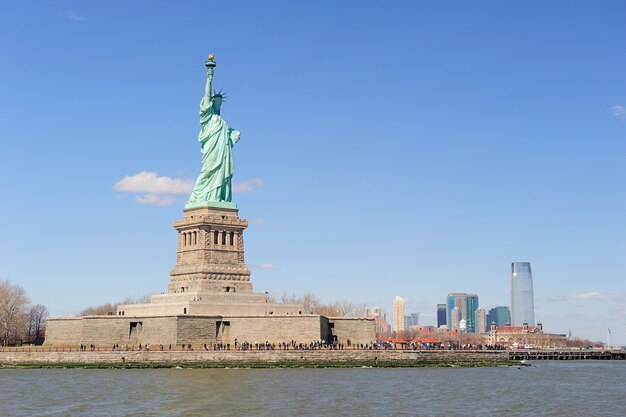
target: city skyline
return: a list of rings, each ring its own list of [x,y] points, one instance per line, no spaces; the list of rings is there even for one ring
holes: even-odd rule
[[[598,8],[574,0],[567,8],[554,4],[519,4],[488,7],[400,2],[382,9],[376,2],[364,2],[357,7],[329,2],[314,5],[281,3],[280,14],[256,3],[203,5],[124,4],[124,14],[112,3],[54,4],[10,3],[5,9],[7,20],[0,28],[0,55],[6,63],[0,75],[0,187],[4,198],[0,210],[0,277],[24,287],[32,302],[45,304],[53,316],[74,315],[86,307],[164,291],[175,263],[172,222],[178,218],[198,174],[197,111],[207,54],[215,53],[221,75],[215,87],[229,93],[221,112],[242,135],[235,150],[234,201],[249,224],[246,234],[246,256],[257,292],[316,294],[326,302],[345,299],[390,310],[394,295],[406,297],[406,311],[419,312],[422,325],[436,325],[436,307],[451,290],[479,295],[483,309],[509,304],[510,262],[528,260],[534,269],[535,321],[541,321],[546,331],[605,341],[608,327],[614,344],[626,344],[626,274],[622,259],[626,249],[626,166],[626,88],[620,81],[626,68],[624,13],[626,4],[611,1]],[[381,228],[381,219],[403,227]],[[227,17],[238,16],[237,26]]]
[[[477,294],[457,293],[449,293],[446,300],[447,308],[447,324],[448,330],[455,330],[459,328],[459,321],[464,320],[465,330],[469,333],[475,333],[475,313],[479,306],[479,299]],[[455,309],[458,309],[458,316],[453,315]]]

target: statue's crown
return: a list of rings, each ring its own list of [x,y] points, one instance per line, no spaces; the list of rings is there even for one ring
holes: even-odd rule
[[[216,98],[218,97],[222,99],[222,101],[226,101],[226,93],[221,90],[219,92],[214,90],[212,95],[211,98]]]

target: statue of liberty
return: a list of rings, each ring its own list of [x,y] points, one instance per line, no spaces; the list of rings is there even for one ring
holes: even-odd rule
[[[225,95],[222,91],[218,92],[212,91],[212,80],[216,64],[211,54],[205,64],[207,69],[207,80],[205,90],[205,94],[200,103],[200,124],[201,128],[198,139],[201,144],[202,162],[202,167],[185,209],[207,206],[213,206],[231,208],[237,208],[232,202],[232,189],[231,182],[234,170],[234,165],[232,153],[232,147],[240,138],[240,132],[230,128],[220,114],[221,105],[225,100]]]

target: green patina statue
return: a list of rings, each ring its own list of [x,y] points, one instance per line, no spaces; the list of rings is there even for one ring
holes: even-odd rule
[[[232,188],[231,183],[234,170],[232,147],[240,138],[240,132],[230,128],[220,114],[221,105],[225,100],[225,96],[222,91],[218,92],[212,91],[212,80],[216,64],[213,55],[210,55],[205,64],[207,69],[207,80],[205,90],[205,94],[200,103],[200,122],[201,128],[198,139],[201,144],[202,162],[202,169],[197,179],[185,209],[210,206],[226,208],[237,208],[232,201]]]

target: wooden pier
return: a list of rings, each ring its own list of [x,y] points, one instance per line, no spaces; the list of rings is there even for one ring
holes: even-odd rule
[[[583,350],[545,349],[537,350],[533,349],[531,350],[513,350],[509,352],[509,359],[514,360],[626,360],[626,351],[622,350]]]

